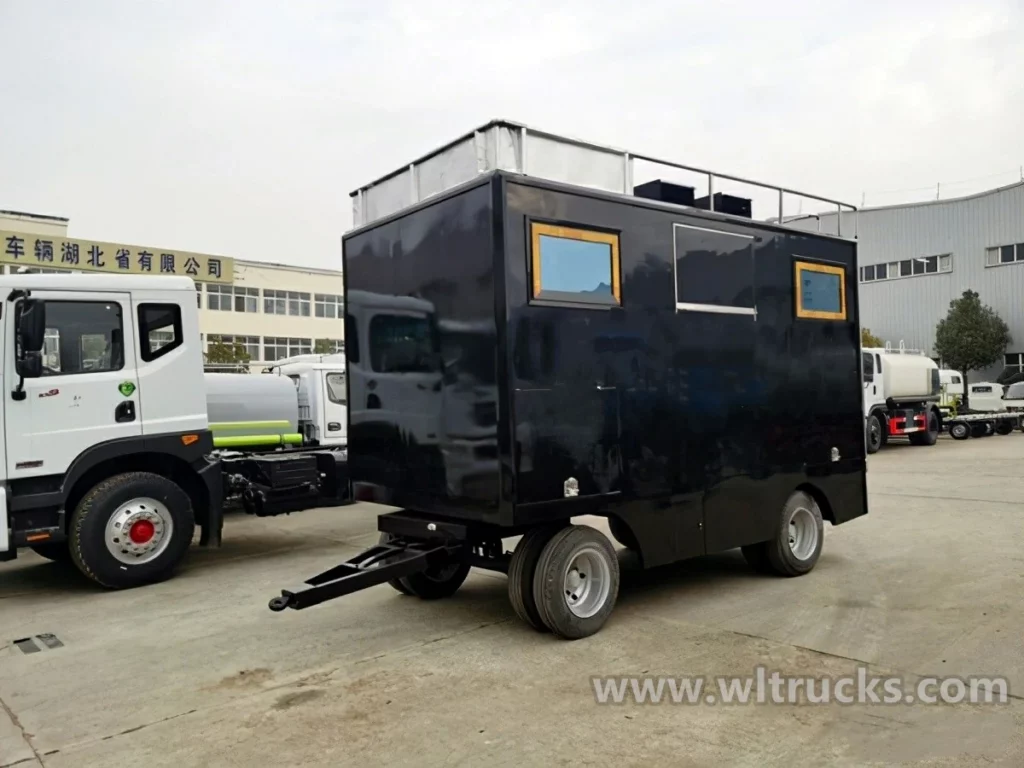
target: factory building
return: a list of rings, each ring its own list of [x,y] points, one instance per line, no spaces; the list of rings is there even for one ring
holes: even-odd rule
[[[213,343],[242,344],[250,356],[250,368],[256,372],[277,359],[315,351],[340,351],[344,343],[343,272],[304,268],[182,251],[169,248],[68,238],[68,218],[0,210],[0,267],[5,274],[27,268],[39,272],[102,272],[112,274],[160,274],[192,276],[196,283],[200,326],[204,351]]]
[[[1008,366],[1024,372],[1024,181],[965,197],[863,209],[856,214],[842,214],[843,234],[856,232],[859,242],[860,322],[875,335],[897,347],[900,342],[936,358],[934,347],[936,324],[946,316],[951,301],[968,289],[976,291],[983,303],[992,307],[1008,325],[1012,339],[1004,360],[987,369],[969,373],[970,381],[996,380]],[[798,226],[835,234],[837,213],[801,218]]]

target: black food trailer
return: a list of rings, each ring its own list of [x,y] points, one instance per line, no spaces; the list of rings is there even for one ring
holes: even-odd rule
[[[354,498],[399,508],[378,516],[379,544],[271,600],[271,610],[303,609],[386,581],[399,592],[432,600],[454,594],[472,566],[505,572],[513,610],[536,629],[576,639],[599,631],[616,603],[620,577],[616,548],[600,530],[571,520],[582,515],[605,516],[614,537],[647,568],[738,547],[756,570],[794,577],[812,570],[821,552],[824,522],[838,525],[867,513],[855,240],[838,231],[829,235],[751,218],[751,201],[717,192],[696,199],[691,188],[663,182],[632,187],[634,155],[495,121],[353,194],[355,228],[343,237],[350,474]],[[781,211],[788,190],[772,187]],[[512,553],[501,540],[522,535]],[[704,172],[710,185],[728,177]],[[477,329],[450,336],[443,328]],[[840,226],[851,222],[841,203]]]

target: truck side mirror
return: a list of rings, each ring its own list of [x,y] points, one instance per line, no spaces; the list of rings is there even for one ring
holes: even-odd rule
[[[42,349],[44,344],[45,328],[45,303],[36,299],[26,298],[21,301],[16,312],[16,345],[15,368],[19,378],[18,384],[12,392],[12,398],[17,401],[25,400],[24,378],[39,378],[42,374]]]

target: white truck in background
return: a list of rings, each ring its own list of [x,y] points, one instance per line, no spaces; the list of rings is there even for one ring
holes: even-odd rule
[[[267,369],[267,373],[285,376],[294,382],[297,393],[299,413],[299,429],[306,445],[347,447],[347,396],[345,358],[344,353],[300,355],[276,361]]]
[[[261,516],[344,503],[348,498],[347,451],[329,443],[333,430],[304,425],[297,383],[280,375],[204,374],[194,284],[190,278],[172,276],[26,274],[0,277],[0,351],[3,375],[0,453],[0,561],[15,559],[20,548],[30,548],[49,559],[70,560],[88,577],[107,588],[127,588],[170,577],[189,549],[198,526],[201,546],[220,544],[225,499],[240,498],[247,511]],[[329,376],[315,364],[299,361],[294,371]]]
[[[867,449],[868,454],[877,452],[891,437],[907,437],[913,445],[934,445],[942,426],[942,416],[939,408],[940,382],[938,366],[931,358],[915,350],[907,350],[901,345],[900,349],[884,348],[862,348],[863,399]]]

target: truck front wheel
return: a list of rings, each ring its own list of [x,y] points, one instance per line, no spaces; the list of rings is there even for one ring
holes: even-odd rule
[[[108,588],[122,589],[160,581],[169,577],[188,551],[195,529],[194,514],[189,497],[179,486],[161,475],[145,472],[131,472],[115,475],[102,481],[88,491],[74,510],[69,532],[69,547],[74,564],[90,579]]]
[[[867,453],[872,454],[876,453],[883,446],[884,438],[883,425],[881,419],[877,413],[873,413],[869,415],[866,423]]]

